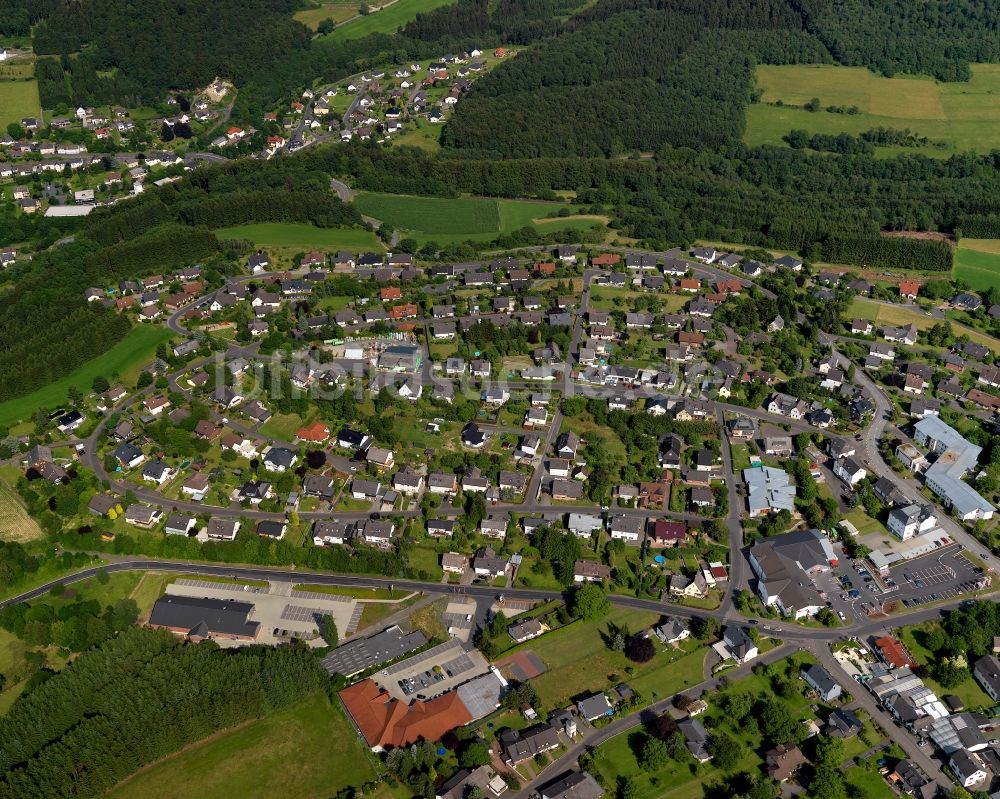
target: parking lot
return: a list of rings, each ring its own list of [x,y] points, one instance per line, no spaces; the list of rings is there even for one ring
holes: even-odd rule
[[[843,614],[846,621],[862,618],[872,613],[881,612],[885,603],[897,601],[908,607],[955,598],[978,590],[988,575],[980,574],[977,566],[963,556],[961,546],[952,545],[919,558],[904,562],[891,568],[887,578],[875,574],[869,563],[843,558],[837,568],[828,573],[816,575],[814,582],[817,588],[825,594],[832,611]]]
[[[962,555],[962,547],[955,545],[943,550],[893,568],[890,575],[899,588],[889,596],[902,602],[905,608],[933,602],[956,598],[973,592],[984,586],[989,575],[983,574],[982,570]]]

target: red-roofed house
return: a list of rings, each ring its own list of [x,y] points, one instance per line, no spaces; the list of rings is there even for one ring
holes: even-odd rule
[[[345,708],[370,747],[376,751],[388,748],[400,748],[422,740],[431,741],[439,740],[444,734],[473,720],[472,715],[461,700],[457,691],[451,691],[429,701],[415,700],[409,706],[381,690],[373,680],[367,679],[339,692]]]
[[[700,290],[701,286],[700,280],[692,278],[685,278],[680,280],[678,284],[679,290],[689,292],[696,292]]]
[[[919,282],[912,280],[903,280],[899,286],[899,293],[902,298],[912,299],[916,299],[920,286]]]
[[[907,666],[912,667],[917,665],[903,645],[899,640],[891,636],[884,636],[876,639],[874,643],[878,649],[883,660],[888,665],[895,668]]]
[[[400,287],[388,286],[390,287],[385,287],[380,290],[380,299],[383,301],[401,299],[401,291]]]
[[[296,438],[300,440],[315,443],[321,443],[327,441],[330,436],[330,432],[326,425],[319,421],[315,421],[311,425],[299,429],[296,434]]]
[[[678,546],[686,542],[688,535],[687,525],[683,522],[659,519],[655,521],[649,535],[649,539],[652,545],[664,547]]]
[[[616,264],[621,260],[620,255],[611,253],[606,254],[602,254],[593,258],[592,263],[593,266],[612,266]]]
[[[391,319],[396,320],[416,317],[418,314],[418,308],[415,304],[410,303],[402,305],[394,306],[390,309],[390,315]]]
[[[729,279],[727,280],[721,280],[716,283],[717,292],[721,294],[733,294],[737,295],[741,293],[742,289],[742,283],[737,279]]]
[[[549,262],[547,263],[539,263],[535,265],[535,269],[538,274],[548,276],[554,275],[556,268],[554,263]]]

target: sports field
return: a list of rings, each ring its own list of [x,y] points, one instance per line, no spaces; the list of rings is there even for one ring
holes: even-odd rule
[[[143,366],[152,360],[158,344],[170,339],[170,332],[164,327],[156,325],[134,327],[124,339],[102,355],[86,363],[69,375],[29,394],[0,403],[0,425],[8,426],[31,417],[37,408],[52,408],[65,402],[69,388],[72,384],[85,393],[90,392],[94,377],[101,375],[112,381],[113,375],[119,375],[126,384],[134,380]]]
[[[360,38],[373,33],[381,33],[392,34],[415,18],[418,13],[425,13],[446,5],[452,4],[456,0],[393,0],[395,2],[387,3],[379,10],[371,12],[335,29],[327,36],[335,40],[344,41]],[[380,3],[368,3],[371,8]],[[358,7],[363,3],[359,2]]]
[[[5,129],[10,122],[18,122],[25,117],[40,117],[40,104],[37,81],[32,80],[0,80],[0,129]]]
[[[945,147],[899,148],[880,148],[880,153],[920,152],[943,157],[957,152],[970,150],[985,152],[1000,146],[1000,64],[978,64],[972,66],[972,79],[964,83],[942,83],[926,77],[881,77],[864,68],[827,65],[762,66],[757,68],[757,85],[763,92],[760,102],[749,106],[745,139],[749,145],[782,144],[782,137],[795,128],[815,133],[858,133],[877,127],[908,128],[914,133],[945,142]],[[853,115],[771,105],[779,100],[787,104],[800,106],[817,97],[823,109],[829,106],[857,106],[861,113]]]
[[[569,228],[584,229],[607,221],[604,217],[576,216],[548,219],[547,215],[564,207],[559,203],[483,198],[445,198],[382,194],[362,192],[353,201],[363,214],[380,220],[405,232],[421,242],[432,240],[442,244],[467,240],[487,241],[526,226],[531,226],[541,231]]]
[[[975,289],[985,290],[995,286],[1000,286],[1000,240],[990,239],[961,239],[956,250],[952,273],[954,277],[964,279]]]
[[[359,788],[375,777],[369,754],[339,707],[333,707],[325,695],[319,694],[295,706],[197,743],[142,770],[106,795],[112,799],[199,799],[203,797],[253,799],[287,796],[299,799],[328,799],[345,787]]]
[[[219,240],[234,239],[246,239],[261,247],[290,247],[364,250],[381,249],[382,245],[375,234],[367,230],[356,228],[321,228],[305,223],[285,223],[279,222],[242,225],[219,229],[214,231]]]

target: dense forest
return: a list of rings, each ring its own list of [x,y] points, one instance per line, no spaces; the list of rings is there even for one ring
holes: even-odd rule
[[[84,653],[63,670],[20,698],[0,721],[0,799],[92,797],[100,795],[140,767],[217,731],[267,714],[311,694],[323,685],[325,674],[306,647],[221,649],[213,643],[185,645],[169,632],[129,627],[96,649]]]
[[[43,106],[110,103],[149,105],[161,102],[169,89],[191,89],[206,85],[219,75],[241,84],[289,54],[308,46],[310,31],[290,17],[298,4],[295,0],[220,0],[209,4],[196,0],[84,0],[60,3],[34,30],[33,43],[36,53],[60,57],[40,60],[38,73]]]

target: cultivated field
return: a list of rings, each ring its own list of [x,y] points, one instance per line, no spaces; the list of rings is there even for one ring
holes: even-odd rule
[[[394,33],[416,17],[418,13],[425,13],[454,2],[456,0],[395,0],[385,4],[377,11],[373,10],[368,15],[360,17],[334,30],[329,36],[344,41],[360,38],[373,33]],[[370,6],[375,7],[373,2]]]
[[[306,8],[296,12],[294,18],[313,30],[319,26],[320,22],[326,19],[332,19],[338,24],[357,15],[360,3],[347,0],[343,2],[322,2],[316,7]]]
[[[0,129],[5,129],[8,123],[18,122],[25,117],[40,117],[40,105],[37,81],[31,78],[30,80],[0,80]]]
[[[366,250],[380,250],[382,245],[375,234],[367,230],[355,228],[321,228],[305,223],[279,223],[250,224],[219,229],[214,231],[219,239],[246,239],[261,247],[285,247]]]
[[[69,375],[30,394],[0,403],[0,425],[12,425],[31,416],[36,409],[56,407],[65,401],[68,389],[72,384],[84,392],[90,392],[92,383],[96,376],[101,375],[110,380],[117,374],[127,383],[135,379],[142,367],[151,361],[158,344],[170,339],[170,331],[159,325],[137,326],[129,332],[124,339],[102,355],[86,363]]]
[[[218,799],[262,799],[277,796],[289,796],[298,799],[326,799],[336,794],[339,788],[351,786],[357,788],[375,777],[367,752],[341,710],[321,694],[299,704],[193,745],[142,770],[106,795],[112,799],[198,799],[209,796]]]
[[[967,281],[973,288],[985,290],[1000,284],[1000,240],[986,239],[961,239],[957,248],[952,272],[953,276]]]
[[[482,198],[445,198],[382,194],[362,192],[353,200],[361,212],[402,230],[420,242],[432,240],[443,244],[468,240],[487,241],[526,226],[531,226],[541,231],[567,228],[584,229],[607,222],[606,218],[581,215],[548,219],[547,215],[564,207],[558,203]]]
[[[23,543],[41,537],[42,532],[37,523],[30,516],[16,494],[7,483],[0,481],[0,540],[18,542]]]
[[[863,68],[826,65],[762,66],[757,68],[757,84],[763,91],[761,102],[749,106],[745,139],[751,145],[782,144],[782,136],[795,129],[816,133],[859,133],[877,127],[908,128],[915,133],[945,143],[945,147],[901,148],[881,148],[882,155],[916,151],[943,157],[956,152],[971,150],[985,152],[1000,146],[1000,64],[980,64],[972,66],[972,79],[965,83],[942,83],[923,77],[881,77]],[[817,97],[823,109],[831,105],[857,106],[861,113],[852,115],[770,105],[779,100],[787,104],[800,106]]]

